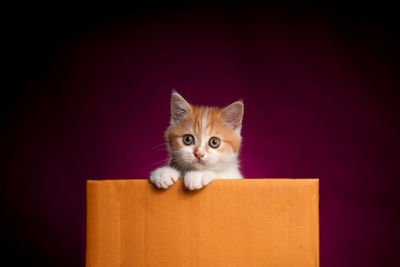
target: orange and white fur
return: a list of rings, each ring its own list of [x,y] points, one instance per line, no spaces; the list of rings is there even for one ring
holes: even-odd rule
[[[200,189],[215,179],[238,179],[243,178],[239,168],[239,162],[238,157],[241,144],[241,130],[244,106],[242,101],[238,101],[222,109],[212,107],[194,106],[190,104],[177,92],[173,91],[171,99],[171,116],[170,125],[165,134],[170,155],[169,165],[154,170],[150,175],[150,182],[159,188],[166,189],[174,184],[179,178],[183,177],[184,184],[188,189],[193,190]]]

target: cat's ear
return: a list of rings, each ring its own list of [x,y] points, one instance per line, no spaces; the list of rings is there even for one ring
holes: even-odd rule
[[[242,100],[239,100],[226,107],[222,110],[222,116],[224,119],[226,124],[231,128],[236,131],[240,134],[242,123],[243,116],[244,112],[244,105]]]
[[[186,117],[187,115],[192,109],[191,105],[178,93],[174,90],[173,90],[171,98],[171,122],[170,120],[171,125],[177,123]]]

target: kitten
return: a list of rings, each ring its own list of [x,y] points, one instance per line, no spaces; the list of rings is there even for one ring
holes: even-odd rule
[[[237,101],[223,109],[191,105],[179,94],[173,90],[171,100],[171,116],[170,125],[165,134],[166,139],[170,156],[169,165],[157,169],[152,172],[150,176],[150,180],[156,187],[165,189],[172,185],[181,177],[183,176],[184,184],[188,189],[193,190],[199,189],[218,178],[223,179],[238,179],[243,178],[239,170],[239,163],[238,156],[241,144],[241,130],[244,106],[242,101]]]

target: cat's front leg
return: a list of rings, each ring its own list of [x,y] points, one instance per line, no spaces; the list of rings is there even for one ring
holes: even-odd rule
[[[160,189],[166,189],[171,186],[178,180],[180,176],[180,172],[174,168],[173,168],[169,166],[164,166],[153,171],[150,175],[150,182]]]
[[[194,190],[200,189],[215,179],[216,179],[216,174],[210,171],[189,171],[185,173],[184,178],[184,183],[187,189]]]

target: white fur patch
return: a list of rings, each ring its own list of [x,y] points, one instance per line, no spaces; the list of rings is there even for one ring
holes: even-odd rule
[[[201,132],[204,133],[208,124],[208,117],[209,111],[208,109],[204,111],[202,118],[201,128]]]

